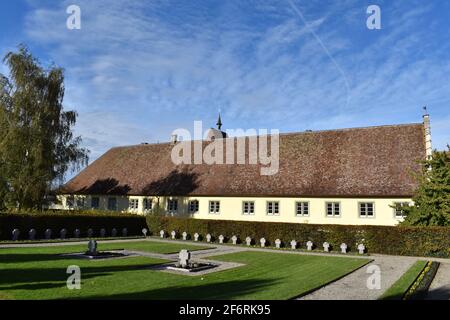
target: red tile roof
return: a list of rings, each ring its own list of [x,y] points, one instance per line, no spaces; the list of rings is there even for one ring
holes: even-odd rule
[[[417,184],[411,174],[419,170],[418,161],[425,158],[424,128],[422,124],[400,125],[280,134],[280,157],[279,172],[271,176],[261,176],[260,165],[216,165],[174,165],[171,159],[171,150],[173,146],[169,143],[128,146],[112,148],[66,184],[60,192],[70,194],[152,195],[233,196],[259,196],[364,197],[410,197]]]

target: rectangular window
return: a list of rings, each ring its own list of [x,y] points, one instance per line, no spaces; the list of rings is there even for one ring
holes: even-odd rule
[[[243,204],[243,214],[246,215],[254,215],[255,211],[255,205],[253,201],[244,201]]]
[[[307,202],[296,202],[296,215],[299,216],[309,216],[309,203]]]
[[[273,201],[271,202],[267,202],[267,215],[279,215],[279,202],[277,201]]]
[[[326,213],[328,217],[339,217],[340,215],[340,203],[338,202],[327,202],[326,205]]]
[[[148,198],[144,198],[143,201],[143,206],[144,210],[152,210],[152,199]]]
[[[176,213],[178,209],[178,200],[176,199],[169,199],[167,205],[167,209],[169,213]]]
[[[115,198],[108,198],[108,210],[112,210],[113,211],[117,210],[117,199]]]
[[[220,212],[220,201],[210,201],[209,204],[209,213],[212,214],[219,214]]]
[[[199,211],[199,201],[197,200],[193,200],[189,201],[189,212],[192,213],[198,213]]]
[[[394,207],[395,205],[394,212],[395,218],[403,218],[404,216],[404,210],[401,208],[404,207],[410,206],[410,203],[408,202],[394,202]]]
[[[91,200],[91,208],[94,209],[98,209],[99,207],[99,197],[92,197]]]
[[[139,204],[139,199],[130,199],[129,202],[129,209],[132,210],[138,210]]]
[[[84,208],[85,204],[85,198],[77,198],[76,201],[76,207],[79,208]]]
[[[373,217],[374,215],[374,204],[372,203],[359,203],[359,216],[362,217]]]
[[[72,196],[68,196],[66,200],[66,203],[67,207],[72,208],[73,208],[74,204],[74,197]]]

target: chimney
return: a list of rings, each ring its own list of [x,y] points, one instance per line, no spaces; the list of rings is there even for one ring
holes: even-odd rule
[[[424,110],[425,112],[423,116],[423,120],[425,139],[425,146],[426,154],[427,158],[430,158],[432,155],[432,145],[431,134],[430,121],[430,117],[427,111],[427,107],[425,105]]]
[[[177,134],[172,134],[171,137],[171,144],[176,144],[177,142],[177,138],[178,140]]]

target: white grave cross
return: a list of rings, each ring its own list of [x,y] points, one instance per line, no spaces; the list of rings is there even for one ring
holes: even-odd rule
[[[290,243],[292,251],[293,250],[295,250],[297,246],[297,244],[296,240],[292,240]]]
[[[180,251],[179,256],[179,262],[182,267],[186,267],[188,264],[191,257],[191,255],[189,251],[184,249]]]

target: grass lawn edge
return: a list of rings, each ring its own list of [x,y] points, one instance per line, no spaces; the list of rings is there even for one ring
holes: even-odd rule
[[[301,294],[288,299],[289,300],[295,300],[305,296],[318,290],[339,280],[357,271],[366,266],[370,263],[374,261],[373,259],[370,259],[360,266],[348,272],[343,274],[340,276],[321,285],[317,287],[306,291]]]
[[[402,274],[403,275],[389,287],[377,300],[402,300],[404,296],[416,281],[423,271],[427,265],[428,261],[426,260],[417,260],[406,272]]]

